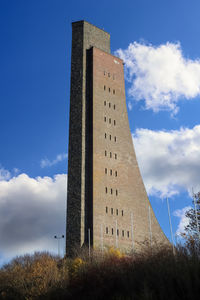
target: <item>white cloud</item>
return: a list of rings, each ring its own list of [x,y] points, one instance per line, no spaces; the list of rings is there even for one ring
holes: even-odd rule
[[[177,229],[176,232],[177,235],[181,235],[180,234],[185,232],[185,228],[189,223],[189,218],[185,216],[186,211],[190,210],[193,207],[189,206],[187,206],[181,209],[175,210],[173,213],[174,216],[179,218],[179,224]]]
[[[136,101],[145,100],[145,109],[151,109],[155,112],[162,110],[168,110],[175,114],[177,113],[179,108],[177,104],[178,101],[183,98],[188,99],[192,99],[200,94],[200,60],[192,60],[184,58],[180,43],[168,43],[157,46],[141,44],[141,43],[134,42],[129,45],[127,49],[124,50],[120,49],[115,52],[115,54],[125,61],[125,70],[127,79],[132,83],[130,90],[129,88],[129,93],[134,99]]]
[[[29,252],[46,250],[57,252],[57,242],[54,238],[54,235],[65,234],[66,193],[67,187],[67,176],[64,174],[55,175],[53,178],[49,177],[42,177],[32,178],[25,174],[21,174],[16,177],[6,180],[0,181],[0,235],[1,239],[0,246],[0,261],[8,259],[14,256]]]
[[[13,168],[13,173],[16,175],[20,173],[20,170],[17,168]]]
[[[2,167],[0,167],[0,181],[5,180],[7,180],[11,178],[11,176],[10,172]]]
[[[129,100],[128,104],[128,108],[131,112],[133,106],[132,105],[132,104]]]
[[[147,129],[137,129],[133,136],[137,157],[143,177],[147,191],[151,195],[156,195],[160,197],[171,196],[180,193],[181,190],[188,190],[190,193],[193,186],[195,192],[200,190],[200,124],[191,129],[187,128],[181,128],[180,130],[162,131],[155,131]]]
[[[67,159],[68,155],[65,153],[61,153],[63,154],[58,154],[54,160],[50,161],[50,160],[46,158],[41,160],[40,163],[41,168],[50,167],[66,159]]]

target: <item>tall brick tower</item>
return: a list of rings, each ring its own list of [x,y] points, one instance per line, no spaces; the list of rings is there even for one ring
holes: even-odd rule
[[[110,54],[110,35],[106,32],[85,21],[72,22],[71,86],[68,164],[67,228],[66,237],[66,253],[72,256],[74,247],[81,247],[90,243],[92,247],[102,249],[108,246],[115,246],[129,252],[133,247],[136,251],[144,240],[164,242],[168,242],[156,219],[147,196],[137,162],[130,132],[126,106],[123,66],[122,60]]]

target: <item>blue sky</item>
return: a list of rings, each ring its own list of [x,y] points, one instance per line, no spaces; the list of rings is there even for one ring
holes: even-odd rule
[[[200,189],[199,171],[200,161],[200,130],[199,125],[200,99],[200,44],[199,40],[200,28],[199,10],[200,4],[198,0],[189,1],[185,0],[148,0],[102,1],[76,0],[72,1],[54,0],[0,0],[0,32],[1,36],[0,59],[0,126],[1,130],[0,159],[0,263],[18,254],[38,250],[57,251],[57,244],[53,238],[54,234],[63,234],[65,229],[65,215],[69,105],[71,39],[71,22],[84,19],[111,33],[111,51],[124,58],[126,75],[126,90],[129,120],[138,159],[149,196],[157,217],[166,235],[170,237],[167,209],[165,198],[169,195],[174,233],[183,227],[186,221],[183,214],[185,208],[191,205],[190,192],[193,186],[196,191]]]

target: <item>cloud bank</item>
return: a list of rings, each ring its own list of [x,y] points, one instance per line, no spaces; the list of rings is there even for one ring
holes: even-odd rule
[[[57,164],[58,163],[66,159],[67,159],[68,155],[65,153],[61,153],[63,154],[58,154],[54,160],[50,161],[50,160],[46,158],[41,160],[40,163],[41,168],[50,167]]]
[[[181,190],[186,190],[191,193],[192,186],[195,192],[200,190],[200,124],[191,129],[187,128],[181,128],[180,130],[162,131],[164,130],[156,131],[145,129],[137,129],[133,137],[138,161],[148,194],[160,197],[172,196],[181,192]]]
[[[44,250],[56,252],[57,254],[57,242],[53,237],[57,234],[65,234],[66,191],[67,178],[65,174],[55,175],[53,178],[49,177],[42,177],[32,178],[25,174],[21,174],[16,177],[6,180],[7,175],[5,171],[5,176],[3,180],[0,181],[0,234],[1,238],[0,247],[0,263],[16,255],[20,255],[24,253],[29,253],[35,251],[40,251]]]
[[[129,95],[133,97],[135,101],[144,100],[146,109],[151,109],[155,112],[163,110],[170,110],[173,116],[178,112],[179,108],[177,102],[184,98],[188,100],[200,95],[200,60],[191,60],[184,57],[182,51],[180,43],[168,43],[157,46],[141,44],[141,43],[134,42],[129,45],[127,49],[118,49],[115,54],[124,60],[126,77],[131,83],[131,87],[129,90]]]

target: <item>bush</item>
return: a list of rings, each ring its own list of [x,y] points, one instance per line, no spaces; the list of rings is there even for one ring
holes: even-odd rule
[[[196,299],[200,294],[200,263],[199,248],[195,247],[195,252],[186,245],[177,247],[175,256],[169,248],[158,247],[150,251],[149,249],[142,253],[126,256],[121,254],[117,249],[111,248],[104,256],[93,253],[91,257],[85,256],[85,260],[81,255],[74,259],[66,258],[60,261],[58,258],[46,253],[37,253],[32,256],[28,255],[16,258],[0,270],[0,299],[74,299],[116,299],[153,300]]]

